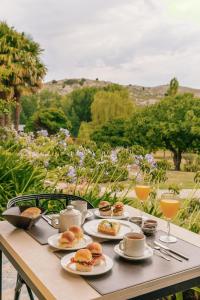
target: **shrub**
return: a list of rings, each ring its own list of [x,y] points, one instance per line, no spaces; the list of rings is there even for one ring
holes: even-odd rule
[[[35,132],[43,129],[47,130],[49,134],[53,134],[57,133],[60,129],[61,128],[66,128],[70,129],[71,127],[71,123],[67,118],[64,113],[61,109],[53,108],[46,108],[48,109],[43,109],[35,113],[27,124],[25,129],[29,131],[33,131]]]
[[[43,184],[46,174],[43,168],[33,166],[33,164],[24,159],[20,158],[19,154],[12,153],[7,150],[0,149],[0,213],[6,208],[7,201],[12,198],[18,195],[24,194],[37,193],[44,190]]]
[[[195,172],[200,171],[200,155],[194,154],[185,154],[184,156],[185,162],[184,166],[184,170],[188,172]]]

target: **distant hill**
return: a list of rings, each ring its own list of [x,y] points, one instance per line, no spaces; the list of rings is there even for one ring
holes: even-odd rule
[[[83,79],[73,79],[53,80],[44,84],[42,90],[47,89],[53,92],[56,92],[62,95],[68,94],[74,90],[79,88],[88,87],[103,87],[113,83],[112,82],[96,80],[87,79],[81,78]],[[156,102],[164,96],[169,86],[167,85],[163,85],[152,87],[147,87],[136,85],[128,84],[130,85],[121,85],[128,88],[131,97],[136,100],[137,103],[141,105],[152,104]],[[200,97],[200,89],[195,89],[187,87],[179,87],[179,93],[192,93],[196,96]]]

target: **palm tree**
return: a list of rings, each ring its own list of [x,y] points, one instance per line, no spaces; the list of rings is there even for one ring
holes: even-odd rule
[[[0,22],[0,99],[4,100],[6,104],[11,101],[15,102],[15,113],[14,117],[15,129],[18,130],[20,113],[20,99],[23,94],[35,93],[41,87],[43,79],[46,73],[46,68],[41,61],[40,56],[43,50],[41,49],[39,44],[35,42],[29,37],[23,33],[17,32],[13,27],[9,27],[5,22]],[[6,118],[4,115],[4,123],[6,123]]]

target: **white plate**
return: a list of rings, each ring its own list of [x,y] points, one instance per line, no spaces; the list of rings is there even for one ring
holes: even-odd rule
[[[143,260],[149,258],[153,256],[153,249],[151,247],[147,246],[146,247],[143,255],[141,256],[136,257],[128,256],[119,248],[119,244],[117,244],[114,248],[115,253],[116,253],[120,256],[128,260],[134,260],[132,261]]]
[[[116,240],[117,239],[123,239],[123,237],[126,233],[131,232],[141,233],[141,231],[140,227],[133,223],[126,221],[117,221],[121,224],[120,229],[117,235],[115,236],[110,235],[98,232],[97,228],[99,223],[103,221],[101,220],[92,220],[90,221],[89,221],[83,225],[83,229],[86,230],[84,231],[90,235],[101,238],[108,239]],[[105,220],[113,222],[113,219],[105,219]]]
[[[109,218],[107,219],[117,219],[115,220],[127,219],[129,217],[129,213],[125,211],[122,216],[101,216],[99,210],[100,209],[96,209],[94,212],[95,216],[99,218],[105,219]]]
[[[96,266],[93,266],[92,271],[90,272],[81,272],[76,270],[76,264],[74,263],[69,263],[71,262],[71,258],[74,257],[75,253],[75,252],[69,254],[64,256],[61,260],[61,266],[67,271],[74,274],[86,276],[97,275],[105,273],[112,269],[113,265],[113,261],[109,256],[105,255],[104,254],[105,260],[106,261],[102,261],[100,265]]]
[[[49,237],[48,240],[48,244],[53,247],[60,250],[76,250],[86,247],[89,243],[93,242],[92,241],[91,237],[90,237],[86,235],[84,235],[83,239],[81,239],[78,243],[73,246],[75,247],[67,248],[63,247],[59,245],[58,239],[60,238],[61,234],[62,233],[60,233]]]

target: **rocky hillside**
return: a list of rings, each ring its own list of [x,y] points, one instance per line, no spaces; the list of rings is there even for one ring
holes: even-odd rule
[[[112,83],[107,81],[101,81],[97,79],[95,80],[86,79],[82,78],[83,79],[71,79],[57,80],[59,81],[54,80],[50,82],[44,83],[43,89],[47,89],[53,92],[56,92],[62,95],[68,94],[69,93],[76,89],[84,87],[103,87]],[[130,85],[124,86],[128,88],[128,89],[132,98],[140,105],[152,104],[162,98],[168,89],[168,85],[164,85],[153,87],[147,87],[129,84]],[[185,87],[179,87],[179,93],[192,93],[200,98],[200,89],[196,89]]]

